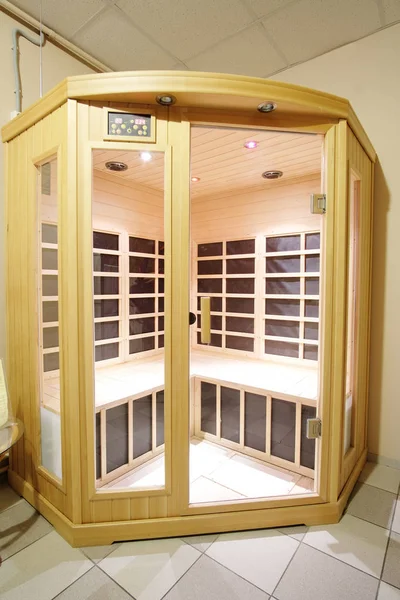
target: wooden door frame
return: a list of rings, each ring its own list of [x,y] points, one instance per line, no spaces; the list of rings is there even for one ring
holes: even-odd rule
[[[346,159],[346,120],[339,123],[306,127],[302,125],[299,132],[325,134],[321,191],[327,194],[328,210],[322,221],[321,240],[322,275],[321,280],[321,330],[326,333],[321,339],[322,358],[320,362],[320,389],[321,399],[317,407],[317,414],[323,421],[323,435],[317,447],[315,473],[318,493],[289,497],[273,497],[269,499],[234,501],[189,506],[189,326],[182,326],[189,311],[190,293],[190,278],[188,261],[190,257],[190,195],[189,191],[190,157],[190,126],[195,125],[295,131],[300,128],[288,126],[261,127],[259,117],[255,118],[253,124],[249,119],[244,125],[228,115],[221,119],[222,115],[204,111],[173,108],[170,112],[174,133],[178,135],[181,144],[173,159],[173,184],[172,225],[174,232],[172,259],[172,272],[177,277],[172,287],[174,314],[181,326],[179,332],[173,331],[173,344],[172,356],[179,368],[171,369],[176,378],[173,385],[172,430],[173,465],[172,476],[172,489],[179,489],[177,510],[174,514],[183,516],[229,512],[323,503],[337,500],[337,488],[329,483],[340,479],[340,462],[337,455],[341,436],[342,417],[339,391],[343,374],[334,367],[343,356],[343,347],[334,334],[341,328],[334,325],[337,315],[343,313],[345,301],[337,287],[335,296],[334,279],[343,279],[346,272],[346,257],[342,257],[342,249],[338,241],[340,234],[338,223],[347,204],[347,190],[341,187],[342,161]],[[188,383],[183,385],[184,377]]]

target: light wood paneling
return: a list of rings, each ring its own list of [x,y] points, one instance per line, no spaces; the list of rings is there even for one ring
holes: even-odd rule
[[[13,451],[12,470],[32,485],[59,510],[68,516],[72,515],[73,494],[67,503],[65,493],[50,475],[42,476],[38,471],[40,460],[39,371],[37,304],[37,172],[34,162],[55,155],[60,148],[66,149],[67,109],[64,105],[9,143],[8,158],[7,221],[7,250],[8,264],[7,287],[8,357],[8,378],[11,398],[16,415],[25,423],[24,437]],[[72,474],[69,457],[64,452],[63,461],[66,487],[71,484]],[[66,155],[59,151],[59,165],[65,159]]]
[[[358,227],[358,255],[360,259],[356,266],[356,299],[355,312],[357,316],[354,340],[354,349],[352,365],[353,393],[352,421],[353,439],[352,446],[343,458],[339,487],[339,491],[345,485],[357,462],[366,448],[366,432],[368,397],[370,333],[371,277],[371,258],[373,171],[373,164],[352,131],[348,129],[347,143],[348,161],[348,225],[346,233],[347,249],[350,245],[350,204],[351,194],[350,185],[354,185],[354,180],[358,181],[359,222]],[[345,405],[345,393],[342,400]]]
[[[163,239],[164,235],[163,210],[163,185],[160,192],[149,187],[144,188],[136,185],[136,180],[122,180],[117,176],[95,170],[93,181],[93,228],[111,232],[115,231]]]
[[[237,238],[245,236],[267,235],[296,232],[319,230],[321,221],[320,215],[311,215],[309,206],[311,193],[321,193],[321,180],[319,174],[296,181],[289,182],[276,188],[272,186],[264,191],[251,191],[233,196],[225,195],[199,203],[194,202],[191,215],[192,239],[196,242],[216,241],[220,239]]]
[[[280,170],[284,173],[282,181],[287,183],[291,180],[320,173],[321,169],[322,136],[316,135],[227,128],[193,127],[191,131],[191,176],[199,177],[200,181],[191,184],[191,198],[194,205],[206,197],[213,201],[221,194],[255,191],[269,191],[275,189],[277,182],[264,179],[260,175],[267,170]],[[121,161],[128,165],[128,170],[115,174],[116,178],[126,181],[132,181],[147,188],[160,192],[163,188],[164,161],[162,155],[152,152],[152,161],[143,162],[138,152],[105,151],[97,150],[94,153],[94,169],[103,173],[109,173],[105,166],[106,161]],[[254,149],[245,149],[244,144],[251,140],[257,142],[258,146]]]

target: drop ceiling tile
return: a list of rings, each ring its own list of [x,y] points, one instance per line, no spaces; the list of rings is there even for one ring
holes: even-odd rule
[[[190,60],[186,61],[190,69],[204,71],[222,72],[252,76],[265,76],[278,70],[286,66],[284,62],[279,56],[269,42],[263,32],[263,28],[259,25],[255,25],[234,36],[221,42],[217,45]]]
[[[275,13],[263,20],[266,29],[282,52],[292,64],[307,60],[339,46],[355,40],[372,32],[380,26],[378,7],[374,0],[337,0],[330,2],[323,0],[301,0]]]
[[[400,20],[400,4],[399,0],[380,0],[383,9],[384,17],[384,24],[387,25],[395,22]]]
[[[75,35],[72,41],[83,49],[108,65],[116,71],[143,69],[170,69],[177,62],[165,52],[136,29],[120,11],[111,9],[104,12],[97,18],[92,21]]]
[[[63,2],[51,0],[42,0],[42,20],[44,24],[68,39],[85,23],[108,4],[102,0],[84,0]],[[39,1],[27,0],[13,0],[13,4],[39,20],[40,16],[39,5]]]
[[[248,25],[253,19],[252,14],[240,0],[170,0],[164,3],[161,11],[159,0],[118,0],[117,5],[130,16],[133,21],[137,21],[142,29],[179,59],[185,61],[201,52]]]
[[[292,4],[299,0],[245,0],[245,2],[254,12],[258,17],[266,16],[275,11],[282,8],[287,5]]]

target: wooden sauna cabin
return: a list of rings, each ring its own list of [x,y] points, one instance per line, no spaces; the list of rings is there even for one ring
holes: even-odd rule
[[[114,541],[293,525],[337,522],[366,459],[373,170],[376,153],[347,100],[300,87],[260,79],[207,73],[131,72],[70,77],[2,129],[6,153],[7,242],[7,375],[13,410],[25,425],[25,435],[12,451],[9,483],[44,515],[73,546],[108,544]]]

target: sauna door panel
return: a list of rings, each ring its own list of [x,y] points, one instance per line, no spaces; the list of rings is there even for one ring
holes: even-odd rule
[[[316,492],[316,442],[307,438],[307,421],[319,414],[318,405],[320,346],[320,283],[323,245],[322,216],[310,213],[309,195],[321,192],[321,157],[324,141],[323,136],[192,125],[190,133],[190,311],[196,315],[196,322],[190,328],[190,407],[188,440],[189,452],[189,511],[219,510],[223,503],[249,504],[279,497],[290,498]],[[282,176],[271,178],[265,171],[269,163],[282,170]]]

